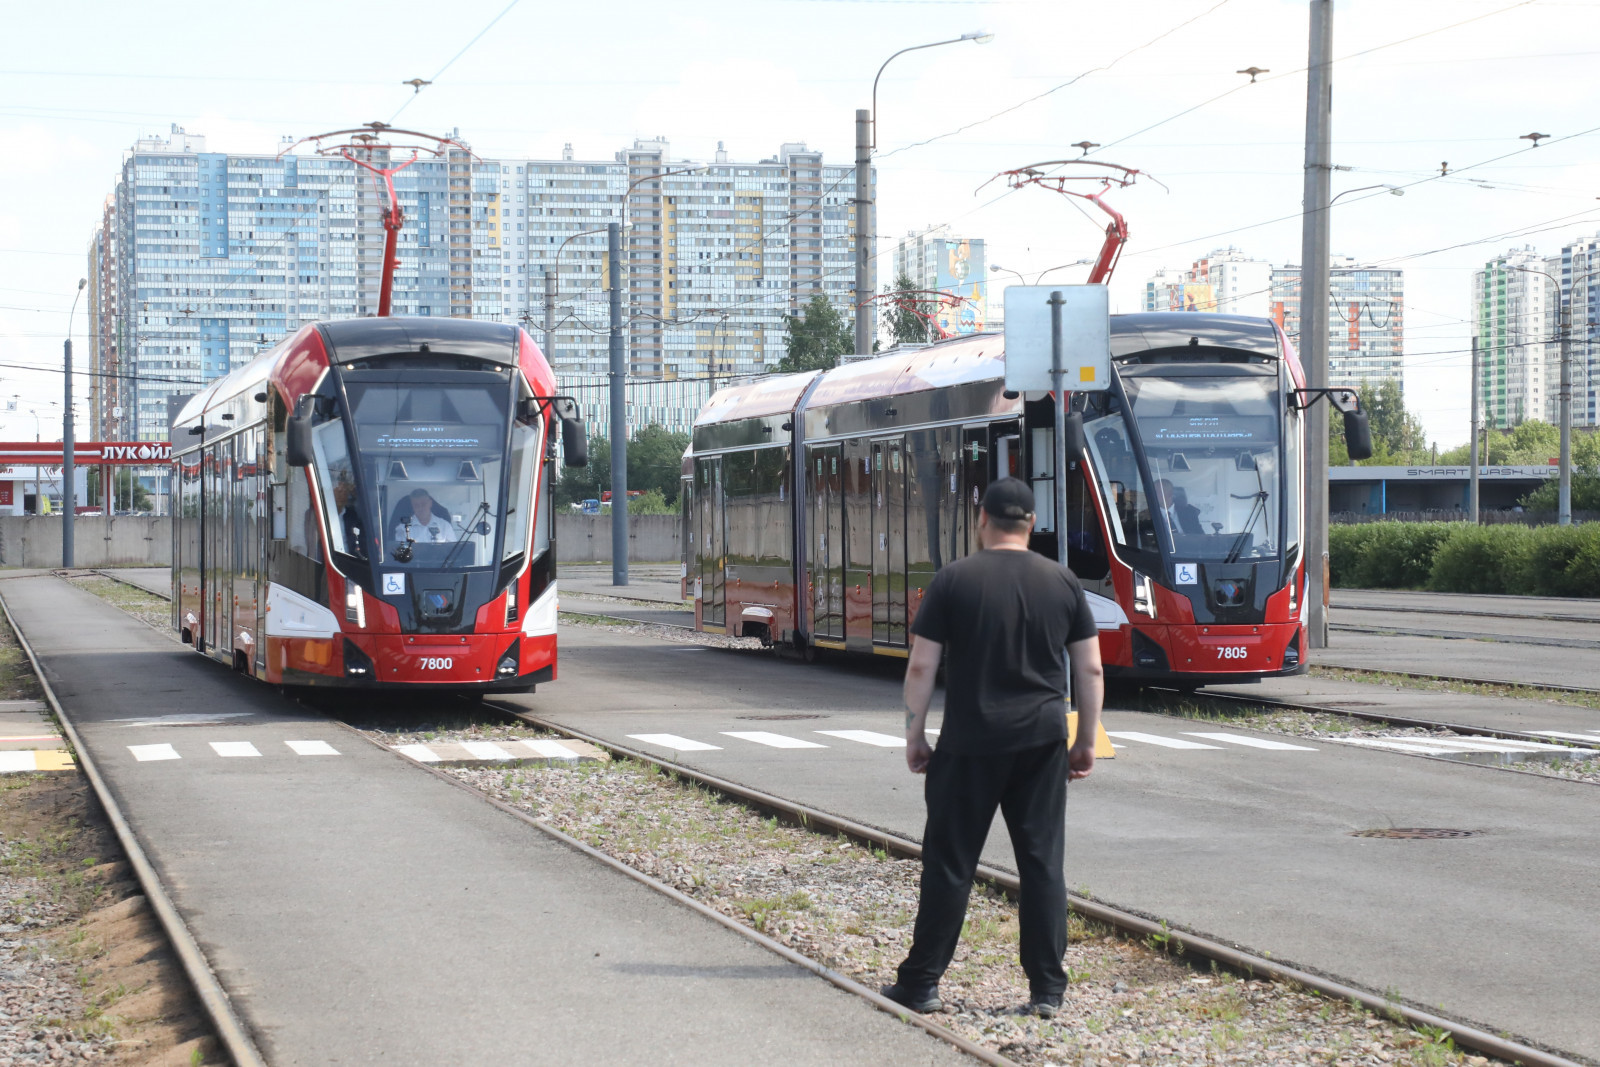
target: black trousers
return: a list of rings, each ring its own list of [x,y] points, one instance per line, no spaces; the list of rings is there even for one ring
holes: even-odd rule
[[[925,794],[927,810],[919,904],[911,950],[897,972],[900,983],[916,989],[936,985],[952,960],[965,918],[968,899],[979,858],[997,808],[1003,813],[1015,854],[1020,881],[1020,959],[1034,995],[1055,997],[1065,993],[1067,979],[1063,962],[1067,946],[1067,896],[1064,871],[1065,812],[1068,768],[1067,745],[1059,740],[1048,745],[1000,755],[961,755],[938,748],[928,766]]]

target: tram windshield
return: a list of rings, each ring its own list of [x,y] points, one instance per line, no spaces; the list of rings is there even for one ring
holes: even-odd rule
[[[1207,368],[1205,373],[1175,374],[1169,366],[1155,373],[1125,370],[1122,379],[1145,455],[1151,484],[1147,491],[1146,531],[1168,555],[1178,558],[1230,562],[1276,557],[1284,547],[1280,527],[1283,508],[1281,405],[1276,368],[1231,365]]]
[[[348,437],[341,417],[319,424],[314,431],[315,450],[334,550],[382,561],[385,568],[458,569],[492,566],[524,549],[532,503],[532,477],[539,453],[539,428],[510,421],[511,393],[509,381],[362,381],[352,375],[345,380],[353,432]],[[353,438],[360,464],[352,462],[347,443]]]

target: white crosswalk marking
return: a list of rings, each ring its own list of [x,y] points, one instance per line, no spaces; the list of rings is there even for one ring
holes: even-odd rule
[[[1219,746],[1205,744],[1140,732],[1128,731],[1106,731],[1110,737],[1175,749],[1215,749]]]
[[[720,746],[716,746],[670,734],[644,734],[640,735],[627,735],[632,739],[637,740],[660,747],[686,752],[699,751],[717,751],[721,750]]]
[[[305,756],[330,755],[336,756],[341,754],[325,741],[317,740],[289,740],[285,742],[288,747],[298,755]]]
[[[535,740],[530,739],[517,742],[541,757],[547,758],[568,759],[576,761],[580,758],[578,753],[557,742],[549,740]]]
[[[181,758],[171,744],[152,744],[148,745],[133,745],[127,746],[137,761],[148,761],[175,760]]]
[[[783,749],[816,749],[829,747],[816,743],[765,731],[721,731],[723,735],[732,737],[771,747]]]
[[[1431,744],[1431,739],[1421,738],[1411,739],[1357,738],[1330,738],[1329,740],[1341,744],[1390,750],[1413,754],[1441,755],[1451,753],[1459,753],[1461,749],[1454,749]]]
[[[1187,736],[1199,737],[1226,743],[1261,749],[1279,751],[1317,751],[1313,747],[1263,739],[1250,736],[1218,732],[1186,732]]]
[[[815,732],[819,734],[836,737],[878,747],[890,748],[895,747],[904,747],[905,742],[904,738],[866,730],[820,730]]]
[[[461,741],[460,746],[476,759],[491,760],[509,760],[515,758],[499,746],[491,742],[471,741]]]
[[[1584,742],[1591,745],[1600,745],[1600,734],[1588,734],[1573,732],[1550,730],[1529,731],[1538,735]]]
[[[1574,750],[1569,746],[1527,741],[1491,738],[1474,739],[1454,738],[1436,738],[1430,737],[1424,739],[1427,744],[1463,751],[1508,752],[1570,752]]]
[[[429,763],[441,762],[441,758],[425,745],[421,744],[407,744],[405,745],[394,746],[394,750],[418,762]]]
[[[261,754],[252,743],[245,741],[235,741],[233,742],[209,742],[210,746],[218,756],[227,757],[259,757]]]

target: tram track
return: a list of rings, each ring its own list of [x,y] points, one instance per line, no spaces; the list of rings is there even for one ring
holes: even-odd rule
[[[1415,1028],[1447,1032],[1457,1044],[1497,1058],[1534,1067],[1577,1067],[1578,1061],[1366,990],[1305,966],[1269,958],[1149,915],[1069,892],[1069,905],[1074,912],[1137,939],[1154,939],[1172,947],[1175,954],[1192,960],[1204,960],[1252,978],[1263,977],[1304,987],[1398,1019]],[[885,830],[809,806],[616,743],[596,735],[492,699],[483,704],[537,729],[591,744],[615,756],[652,767],[715,792],[732,801],[808,830],[827,832],[897,856],[921,861],[921,843]],[[981,863],[976,874],[980,881],[1016,900],[1021,884],[1015,874]]]

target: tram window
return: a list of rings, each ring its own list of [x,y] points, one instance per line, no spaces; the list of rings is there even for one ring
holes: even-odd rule
[[[1152,523],[1149,497],[1130,440],[1127,425],[1113,398],[1113,409],[1085,421],[1085,436],[1094,467],[1100,476],[1102,493],[1109,507],[1108,517],[1114,541],[1120,545],[1154,552],[1159,550]]]
[[[356,486],[355,472],[350,456],[342,418],[335,419],[316,426],[313,438],[323,496],[323,511],[329,518],[329,537],[332,550],[365,558],[363,530],[366,526]]]
[[[289,546],[292,551],[317,561],[321,560],[320,541],[316,527],[316,519],[304,470],[294,470],[287,484],[287,521]]]
[[[513,425],[510,455],[510,480],[511,496],[506,509],[504,548],[504,558],[508,559],[521,553],[527,543],[529,515],[533,498],[531,480],[534,472],[538,470],[541,451],[542,426],[531,426],[520,422]],[[535,556],[542,550],[536,547]]]

